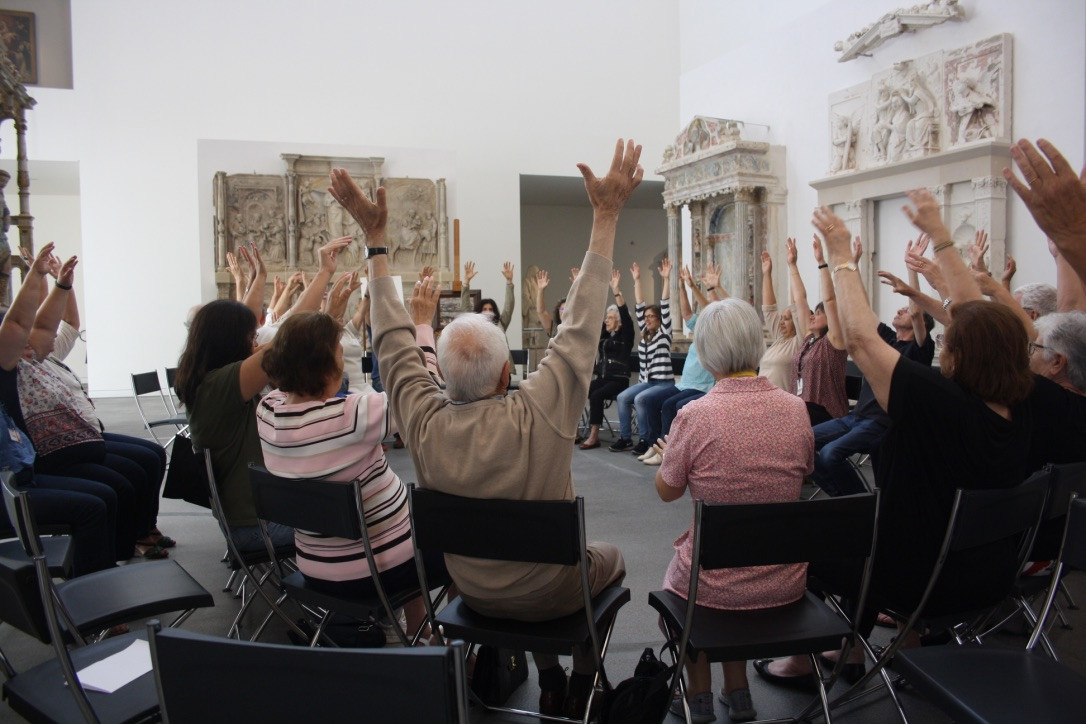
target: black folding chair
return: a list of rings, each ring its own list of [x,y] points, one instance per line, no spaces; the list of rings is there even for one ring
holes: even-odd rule
[[[818,694],[827,722],[831,721],[826,690],[835,681],[847,659],[847,649],[826,681],[821,678],[817,653],[839,649],[844,639],[848,648],[861,638],[855,626],[809,591],[796,602],[773,608],[733,611],[696,606],[699,570],[811,562],[845,561],[855,563],[860,604],[865,600],[876,534],[877,493],[784,503],[711,505],[695,500],[693,555],[687,598],[665,590],[649,593],[649,604],[659,612],[670,640],[679,642],[670,649],[677,665],[670,692],[678,687],[683,696],[686,721],[691,722],[681,664],[704,653],[710,662],[733,661],[806,654],[811,658]]]
[[[139,721],[152,717],[159,707],[149,672],[109,696],[84,691],[75,672],[129,646],[142,635],[126,634],[86,646],[84,636],[114,624],[187,608],[173,623],[181,624],[196,607],[214,605],[211,596],[174,561],[161,561],[96,572],[59,585],[54,583],[37,532],[26,494],[11,487],[8,472],[2,484],[7,511],[19,534],[25,553],[33,562],[0,559],[0,619],[52,646],[57,657],[24,673],[4,672],[10,676],[4,687],[4,696],[15,711],[30,721]],[[70,652],[65,644],[69,639],[79,647]]]
[[[241,606],[226,634],[228,638],[241,636],[241,621],[255,597],[260,596],[269,605],[269,611],[250,639],[255,642],[264,630],[272,615],[277,615],[303,639],[306,635],[280,607],[286,595],[278,578],[275,574],[276,568],[265,546],[255,551],[242,551],[238,549],[224,511],[214,473],[211,452],[205,449],[202,453],[209,485],[209,497],[213,515],[225,540],[229,565],[232,571],[223,592],[232,592],[235,575],[241,574],[234,596],[241,601]],[[291,545],[274,548],[275,561],[296,570],[290,560],[295,553],[295,546]],[[275,598],[265,588],[266,584],[277,588]]]
[[[269,557],[275,558],[266,526],[267,522],[274,522],[304,531],[331,537],[362,541],[377,596],[358,598],[348,598],[330,595],[313,587],[300,572],[287,573],[279,570],[284,592],[304,608],[315,609],[319,612],[319,621],[310,641],[312,647],[323,636],[327,625],[335,612],[362,621],[376,621],[382,615],[389,621],[404,646],[410,646],[417,642],[422,632],[421,628],[410,636],[398,625],[395,610],[420,595],[419,589],[399,591],[389,596],[382,584],[365,523],[365,510],[360,481],[340,482],[312,479],[291,479],[279,477],[254,464],[250,464],[250,477],[258,520],[263,530]],[[324,640],[335,645],[325,635]]]
[[[514,366],[520,366],[520,378],[521,380],[525,379],[528,374],[528,368],[529,350],[525,349],[515,349],[510,351],[511,358]]]
[[[153,370],[149,372],[131,374],[133,390],[133,396],[141,419],[147,431],[155,441],[167,448],[172,444],[173,436],[187,428],[188,422],[185,416],[172,409],[162,390],[157,371]],[[150,404],[146,398],[151,395],[156,396],[166,417],[159,417],[157,412],[148,413],[144,406]],[[162,427],[172,428],[167,432],[167,439],[164,443],[158,436],[156,430]]]
[[[426,647],[386,650],[347,649],[331,650],[237,641],[176,630],[155,630],[151,626],[150,639],[156,684],[161,698],[163,722],[323,722],[360,721],[380,723],[421,722],[440,724],[468,723],[464,659],[456,647]],[[257,692],[274,693],[263,696],[250,694]]]
[[[986,605],[956,612],[942,612],[935,617],[925,610],[941,576],[948,557],[1003,541],[1011,541],[1017,548],[1017,555],[1006,562],[1004,569],[990,572],[995,580],[1005,582],[1005,597],[1011,594],[1019,572],[1030,549],[1043,512],[1049,485],[1049,475],[1038,475],[1013,488],[957,490],[942,545],[924,590],[914,610],[910,613],[895,611],[872,594],[872,604],[903,623],[903,631],[928,628],[933,631],[950,631],[958,644],[974,640],[979,630],[978,625],[988,618],[992,609],[1002,603],[999,598]],[[864,675],[832,703],[833,708],[880,689],[862,689],[878,673],[887,683],[886,688],[902,720],[908,721],[894,689],[889,683],[884,670],[906,640],[906,636],[899,636],[878,655],[861,637],[860,642],[874,664]]]
[[[584,602],[584,611],[551,621],[525,622],[484,616],[470,609],[459,596],[438,613],[429,595],[423,597],[429,619],[435,623],[439,639],[455,638],[474,644],[569,656],[576,646],[590,648],[596,663],[596,674],[583,721],[587,722],[598,683],[610,690],[603,664],[618,609],[631,599],[629,589],[612,585],[593,598],[590,594],[586,549],[583,498],[568,501],[527,501],[465,498],[411,486],[409,492],[416,565],[423,590],[429,590],[421,552],[426,550],[489,560],[579,566]],[[535,712],[478,702],[490,710],[535,717],[546,716]]]
[[[1061,550],[1045,601],[1039,613],[1030,638],[1024,650],[997,649],[991,646],[925,647],[899,651],[892,667],[903,674],[909,683],[927,699],[956,721],[981,723],[1034,721],[1050,723],[1081,722],[1086,712],[1086,677],[1052,659],[1038,655],[1035,651],[1052,608],[1064,566],[1086,569],[1086,499],[1079,499],[1072,492]]]

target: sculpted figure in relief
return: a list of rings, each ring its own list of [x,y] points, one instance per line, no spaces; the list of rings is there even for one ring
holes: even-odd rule
[[[888,158],[890,138],[892,128],[891,123],[891,91],[885,82],[880,82],[877,98],[874,105],[875,109],[875,116],[872,131],[873,153],[875,162],[885,162]]]
[[[831,126],[833,153],[833,159],[831,167],[831,173],[835,173],[856,168],[855,149],[856,132],[852,116],[845,114],[835,114]]]
[[[992,94],[982,89],[981,79],[971,76],[961,76],[951,83],[951,104],[950,111],[958,117],[955,142],[960,143],[994,137],[997,122],[996,113],[996,102]]]

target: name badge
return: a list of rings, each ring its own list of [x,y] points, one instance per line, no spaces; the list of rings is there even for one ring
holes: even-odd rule
[[[803,379],[798,377],[796,387],[796,392],[797,396],[801,396],[803,392]]]

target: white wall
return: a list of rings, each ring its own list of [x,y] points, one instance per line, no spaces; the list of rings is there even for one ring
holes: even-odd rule
[[[462,3],[251,0],[150,3],[139,0],[98,0],[72,3],[74,90],[37,89],[38,108],[30,116],[30,159],[80,161],[86,325],[91,328],[89,378],[94,394],[125,393],[130,371],[162,366],[174,360],[184,338],[179,321],[196,298],[209,296],[209,168],[202,153],[209,141],[264,143],[275,149],[321,147],[348,151],[373,148],[433,150],[434,158],[451,159],[449,216],[463,219],[462,254],[483,258],[519,256],[519,174],[575,175],[578,160],[605,169],[616,136],[631,136],[644,143],[648,168],[678,131],[678,17],[675,6],[653,0],[561,1],[542,4],[472,0]],[[9,124],[0,128],[0,147],[5,158],[15,153]],[[477,284],[495,289],[501,281],[498,269],[482,271]],[[421,164],[404,175],[427,175],[431,169]]]
[[[963,3],[967,19],[900,36],[873,50],[873,56],[839,64],[833,44],[903,3],[872,3],[861,0],[787,0],[753,18],[737,4],[705,0],[681,0],[683,55],[680,114],[684,122],[698,114],[769,124],[765,140],[787,146],[788,232],[806,241],[811,237],[810,214],[818,199],[808,182],[824,176],[829,167],[828,94],[861,82],[898,61],[919,57],[940,49],[953,49],[1006,31],[1013,35],[1013,137],[1043,138],[1053,141],[1075,165],[1083,163],[1084,108],[1086,104],[1086,3],[1046,0],[1022,3],[1017,0],[974,0]],[[1037,281],[1054,282],[1054,268],[1035,224],[1009,188],[1008,250],[1019,262],[1015,284]],[[881,262],[899,270],[905,240],[895,247],[882,249]],[[800,255],[808,288],[816,280],[814,260],[809,252]],[[698,49],[686,48],[691,41],[700,44]]]

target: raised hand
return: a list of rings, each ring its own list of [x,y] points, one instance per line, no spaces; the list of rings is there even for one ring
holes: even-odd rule
[[[701,279],[707,290],[714,289],[719,286],[720,274],[720,269],[710,260],[706,265],[701,275]]]
[[[611,275],[611,280],[610,284],[613,294],[619,294],[619,289],[621,277],[621,272],[617,269],[613,269]]]
[[[580,273],[580,267],[572,267],[570,270],[570,275],[569,279],[571,284],[575,282]]]
[[[465,283],[470,283],[473,278],[477,275],[477,273],[474,262],[470,261],[466,261],[464,267],[464,277]]]
[[[994,278],[986,271],[974,270],[972,275],[982,294],[991,297],[1005,290],[1000,283],[996,282]]]
[[[281,297],[286,288],[286,284],[282,281],[279,275],[275,275],[273,281],[273,294],[275,298]]]
[[[926,189],[918,189],[906,193],[914,206],[907,205],[903,207],[904,213],[917,228],[933,237],[943,236],[949,239],[949,234],[946,230],[941,214],[941,207],[932,194]]]
[[[326,271],[330,274],[334,273],[336,269],[338,254],[346,248],[352,242],[352,237],[348,236],[334,239],[318,249],[320,260],[320,271]]]
[[[71,287],[74,277],[74,270],[78,263],[78,257],[72,256],[63,264],[56,278],[56,284],[66,287]]]
[[[970,259],[970,266],[975,271],[987,273],[988,268],[985,262],[985,255],[989,252],[988,233],[982,230],[978,230],[975,234],[974,242],[968,248]]]
[[[368,238],[376,234],[384,234],[388,215],[385,188],[379,187],[376,192],[376,202],[369,200],[345,169],[335,167],[330,174],[331,185],[327,189],[334,199],[347,210],[363,230]]]
[[[510,262],[503,262],[502,270],[502,274],[505,278],[508,284],[513,284],[514,265]]]
[[[1075,242],[1082,244],[1086,236],[1086,168],[1078,175],[1054,145],[1041,138],[1037,143],[1041,153],[1027,140],[1021,139],[1009,149],[1013,160],[1026,181],[1022,183],[1008,167],[1003,169],[1004,177],[1026,205],[1039,227],[1061,248]]]
[[[237,287],[242,288],[243,272],[238,262],[237,258],[233,252],[227,252],[226,257],[228,271],[234,279]]]
[[[640,273],[641,275],[639,264],[635,261],[631,266],[630,272],[632,278],[635,282],[640,281]]]
[[[669,258],[665,257],[660,263],[658,270],[661,277],[665,279],[669,279],[672,268],[672,265]]]
[[[914,253],[906,254],[906,265],[908,269],[923,275],[930,285],[938,291],[945,289],[942,273],[937,264],[930,260]]]
[[[797,265],[798,255],[796,244],[792,237],[787,238],[785,243],[786,249],[786,262],[789,266],[793,266]]]
[[[684,265],[680,267],[679,272],[679,279],[685,286],[689,287],[693,287],[693,281],[689,267]]]
[[[856,236],[853,241],[852,248],[852,262],[858,265],[862,257],[863,251],[862,243],[860,237]]]
[[[610,214],[618,214],[643,177],[643,170],[638,163],[642,148],[631,140],[624,145],[622,139],[618,139],[610,168],[606,176],[600,179],[595,176],[587,164],[579,163],[577,167],[583,175],[590,202],[595,212]]]
[[[537,288],[539,291],[546,289],[549,284],[549,273],[545,270],[538,270],[536,276]]]
[[[59,257],[54,254],[51,254],[49,260],[49,275],[53,277],[55,280],[58,279],[63,265]]]
[[[415,325],[430,324],[435,314],[440,294],[440,285],[431,277],[426,277],[416,283],[408,304]]]
[[[890,287],[893,292],[907,297],[912,298],[918,295],[919,291],[896,276],[889,272],[879,270],[876,275],[880,278],[880,282]]]
[[[817,235],[813,235],[813,251],[815,259],[818,265],[822,265],[825,264],[825,259],[822,245],[820,240]]]
[[[419,272],[419,279],[420,281],[428,276],[434,276],[434,267],[430,265],[425,265]]]
[[[772,274],[772,259],[768,251],[763,250],[761,253],[761,268],[763,276]]]
[[[267,270],[263,259],[255,243],[250,243],[251,257],[250,261],[253,265],[253,273],[256,275],[262,275],[266,276]]]
[[[844,221],[825,206],[815,209],[812,219],[812,225],[819,230],[825,241],[825,250],[828,257],[836,263],[844,259],[851,259],[851,246],[852,236]],[[820,260],[819,264],[826,263]]]
[[[1005,286],[1009,287],[1012,279],[1016,272],[1017,268],[1015,259],[1010,255],[1008,254],[1006,258],[1005,267],[1001,277],[1001,281]]]
[[[28,262],[29,269],[40,276],[44,276],[49,273],[50,263],[50,258],[55,247],[55,243],[51,242],[44,246],[32,260]],[[21,253],[25,261],[31,259],[29,251],[24,248],[20,248]]]

